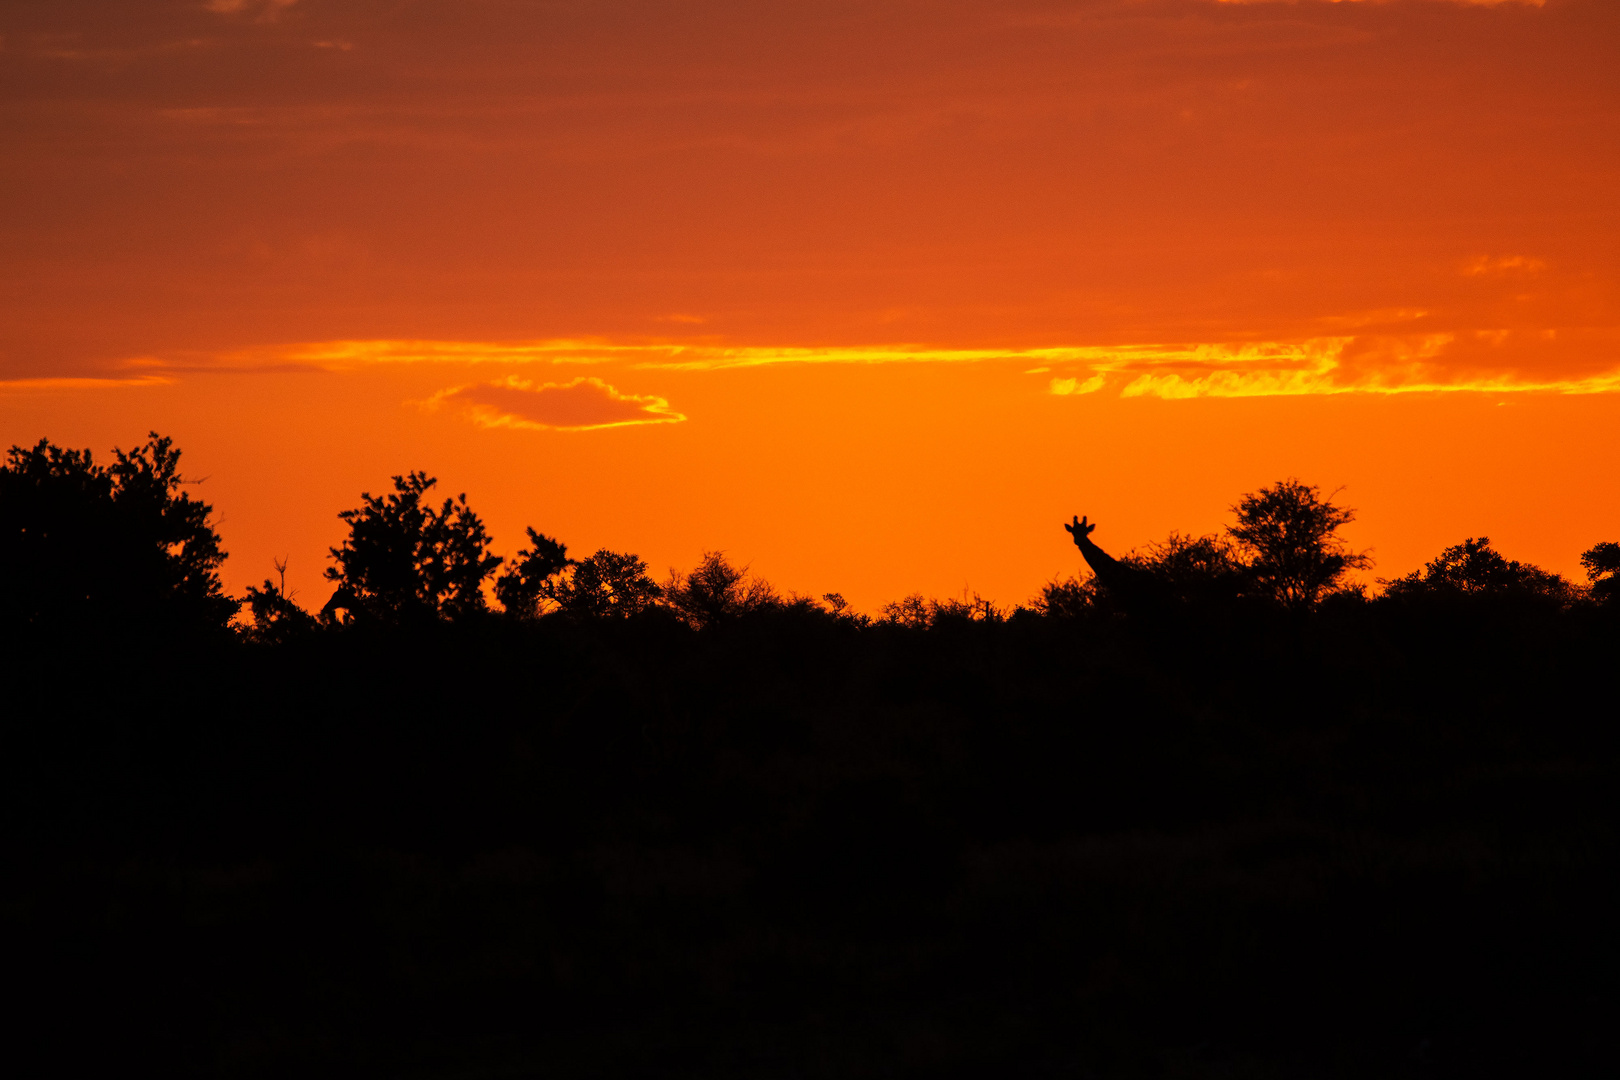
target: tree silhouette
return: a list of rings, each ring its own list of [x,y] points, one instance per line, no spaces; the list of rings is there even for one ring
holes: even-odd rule
[[[665,602],[693,626],[703,628],[758,608],[779,602],[779,598],[768,582],[748,576],[747,567],[737,568],[728,561],[723,552],[710,551],[704,553],[697,567],[683,577],[673,570],[664,587]]]
[[[1313,607],[1323,594],[1342,588],[1343,578],[1347,571],[1372,565],[1368,556],[1352,552],[1334,532],[1354,519],[1353,511],[1322,499],[1318,488],[1292,478],[1243,496],[1233,509],[1238,523],[1226,530],[1239,547],[1253,590],[1293,610]]]
[[[1385,583],[1387,595],[1392,598],[1408,598],[1425,595],[1478,596],[1488,595],[1536,597],[1563,602],[1574,594],[1574,587],[1561,576],[1532,565],[1507,559],[1490,547],[1489,537],[1479,537],[1447,548],[1422,570]]]
[[[495,582],[494,591],[497,598],[509,614],[522,619],[532,619],[538,617],[543,602],[549,599],[548,585],[553,578],[575,562],[567,557],[565,544],[538,532],[531,527],[526,530],[531,544],[530,549],[520,549],[505,572]]]
[[[575,619],[624,618],[644,612],[658,600],[663,590],[646,574],[647,564],[637,556],[602,549],[575,564],[569,574],[552,577],[544,583],[544,595],[556,603],[562,612]]]
[[[96,623],[221,629],[233,618],[239,604],[223,594],[218,570],[227,555],[209,521],[213,508],[181,490],[180,453],[169,438],[152,432],[147,443],[127,453],[116,448],[111,466],[97,466],[90,451],[66,450],[43,439],[30,449],[13,445],[0,472],[0,557],[12,574],[0,606],[7,624],[37,627]]]
[[[1612,542],[1599,543],[1581,554],[1580,560],[1588,576],[1592,598],[1603,603],[1613,602],[1620,593],[1620,543]]]
[[[469,507],[464,493],[435,509],[422,498],[438,481],[418,471],[392,478],[395,493],[380,497],[362,493],[363,506],[338,514],[351,530],[342,547],[329,549],[336,564],[324,572],[338,587],[323,613],[330,618],[337,608],[346,608],[352,620],[388,625],[462,619],[487,610],[482,586],[503,560],[487,551],[490,540],[482,522]]]

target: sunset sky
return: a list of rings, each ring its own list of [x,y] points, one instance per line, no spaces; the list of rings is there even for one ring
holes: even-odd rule
[[[413,467],[468,496],[508,555],[531,524],[583,555],[604,546],[645,556],[658,578],[717,547],[785,589],[842,592],[865,611],[909,592],[1021,601],[1080,561],[1060,522],[1085,512],[1109,551],[1222,527],[1241,493],[1295,475],[1359,510],[1348,538],[1394,577],[1468,536],[1489,535],[1502,553],[1579,577],[1579,551],[1620,533],[1620,15],[1614,0],[1072,0],[1068,3],[409,0],[7,0],[0,26],[0,441],[94,447],[136,445],[150,428],[174,436],[226,539],[228,589],[260,581],[284,555],[301,602],[318,608],[339,512]]]

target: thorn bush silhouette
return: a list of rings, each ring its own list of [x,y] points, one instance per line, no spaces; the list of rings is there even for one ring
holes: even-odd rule
[[[780,598],[768,582],[749,575],[747,567],[738,568],[731,564],[722,552],[710,551],[704,553],[698,565],[684,576],[673,570],[663,587],[664,602],[691,625],[699,629],[712,626],[752,611],[757,611],[781,603]]]

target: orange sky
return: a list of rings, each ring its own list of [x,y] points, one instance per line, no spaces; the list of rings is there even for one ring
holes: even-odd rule
[[[1222,525],[1240,493],[1289,474],[1335,489],[1361,513],[1350,535],[1392,577],[1468,535],[1489,534],[1505,554],[1575,574],[1577,553],[1620,526],[1620,4],[1591,2],[1097,0],[1066,3],[341,2],[337,0],[11,0],[0,15],[0,441],[130,446],[152,427],[174,435],[222,519],[232,589],[259,579],[285,554],[301,599],[319,604],[326,547],[342,537],[336,513],[407,468],[426,468],[486,516],[503,553],[533,524],[584,554],[602,545],[643,554],[659,573],[719,546],[787,589],[843,592],[864,609],[911,591],[1020,600],[1079,562],[1059,522],[1084,511],[1110,550]]]

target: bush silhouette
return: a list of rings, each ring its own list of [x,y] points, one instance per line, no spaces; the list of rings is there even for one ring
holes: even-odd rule
[[[966,594],[961,598],[926,598],[921,594],[913,593],[897,601],[887,603],[880,607],[878,621],[890,625],[914,628],[932,628],[954,623],[979,622],[997,623],[1006,620],[1007,614],[992,602],[975,593]]]
[[[1447,548],[1423,569],[1385,583],[1387,596],[1394,600],[1424,596],[1514,596],[1543,599],[1562,603],[1574,598],[1575,587],[1561,576],[1532,565],[1506,559],[1492,548],[1488,537],[1478,537]]]
[[[531,527],[526,530],[531,547],[519,551],[506,570],[495,582],[494,590],[496,597],[508,614],[521,619],[532,620],[542,614],[542,606],[550,601],[549,588],[554,577],[576,562],[567,557],[566,546],[558,540],[537,532]]]
[[[1601,603],[1612,603],[1620,593],[1620,543],[1612,542],[1599,543],[1581,554],[1580,559],[1589,579],[1589,591],[1592,598]]]
[[[276,560],[274,564],[278,572],[279,582],[266,578],[261,587],[248,586],[244,601],[250,612],[253,623],[247,635],[253,640],[265,643],[282,643],[316,628],[319,622],[295,602],[287,592],[285,584],[286,560]]]
[[[1133,552],[1122,560],[1148,572],[1164,586],[1167,592],[1183,602],[1204,603],[1230,600],[1245,592],[1251,580],[1249,571],[1233,544],[1217,535],[1194,537],[1172,532],[1164,542],[1149,545],[1145,552]]]
[[[180,453],[169,438],[151,432],[149,442],[127,453],[116,448],[111,466],[96,465],[91,452],[62,449],[43,439],[30,449],[13,445],[0,472],[0,554],[12,577],[0,604],[4,622],[15,627],[83,626],[223,629],[235,614],[239,604],[223,594],[218,570],[227,555],[209,521],[213,508],[181,490]]]
[[[324,575],[338,587],[322,614],[331,618],[339,607],[347,610],[352,621],[389,625],[463,619],[487,610],[482,586],[503,560],[487,551],[490,540],[480,519],[467,505],[465,493],[435,509],[422,498],[438,481],[415,471],[393,478],[394,493],[379,498],[363,492],[363,506],[338,514],[351,530],[342,547],[330,549],[335,564]]]
[[[1047,582],[1030,602],[1030,609],[1040,616],[1054,618],[1077,618],[1090,612],[1097,602],[1095,578],[1082,579],[1071,576]]]
[[[1334,532],[1354,519],[1354,512],[1321,498],[1318,487],[1290,478],[1242,497],[1233,508],[1238,523],[1226,531],[1237,544],[1252,590],[1292,610],[1312,607],[1326,593],[1342,588],[1345,573],[1370,566],[1370,558],[1353,552]]]
[[[602,549],[573,566],[570,572],[550,578],[544,584],[543,594],[558,606],[561,612],[577,620],[632,617],[646,611],[658,601],[663,590],[646,574],[647,564],[638,556]]]
[[[779,603],[780,599],[767,582],[748,575],[746,567],[738,568],[731,564],[721,551],[704,552],[697,567],[684,576],[672,571],[663,588],[665,602],[692,626],[699,628],[715,625],[727,619]]]

